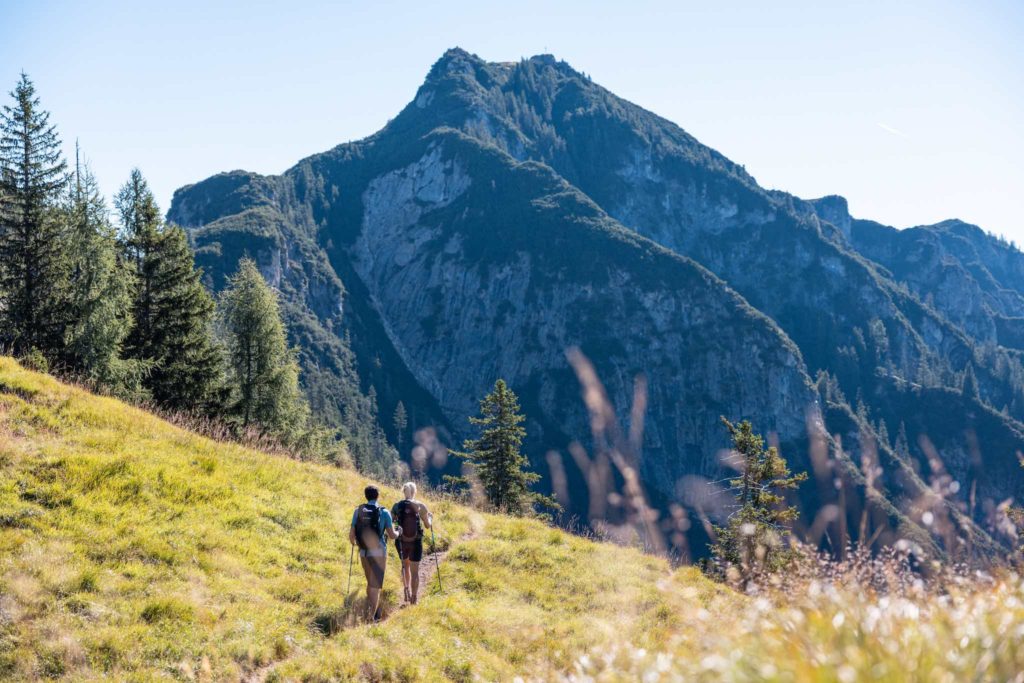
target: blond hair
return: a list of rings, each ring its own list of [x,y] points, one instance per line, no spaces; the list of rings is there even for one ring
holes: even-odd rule
[[[410,500],[414,499],[417,491],[417,485],[411,481],[404,484],[402,488],[404,494],[406,498]]]

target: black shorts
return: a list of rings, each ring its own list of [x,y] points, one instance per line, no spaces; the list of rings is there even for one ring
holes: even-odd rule
[[[423,553],[423,543],[422,539],[409,540],[405,540],[400,537],[395,539],[395,543],[399,558],[403,560],[407,559],[413,562],[421,562]]]

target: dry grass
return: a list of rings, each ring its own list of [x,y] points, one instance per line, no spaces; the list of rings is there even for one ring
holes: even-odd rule
[[[1014,575],[932,573],[927,580],[908,571],[901,555],[872,558],[859,554],[842,563],[809,562],[774,586],[744,597],[707,580],[694,568],[671,569],[664,560],[631,549],[580,538],[532,521],[478,513],[444,498],[431,501],[441,523],[440,544],[450,548],[441,595],[434,582],[418,607],[394,611],[399,582],[393,556],[384,595],[392,615],[380,625],[356,624],[353,616],[363,584],[358,575],[346,597],[349,513],[366,481],[351,471],[301,462],[201,437],[116,401],[93,396],[0,358],[0,680],[240,680],[258,671],[267,681],[539,680],[752,681],[1024,681],[1024,584]],[[384,500],[395,500],[398,492],[385,488]]]
[[[380,626],[356,625],[335,633],[334,625],[349,622],[354,600],[364,585],[357,572],[351,597],[344,596],[348,567],[347,524],[366,480],[349,470],[293,460],[198,436],[112,399],[101,398],[24,369],[8,358],[0,358],[0,679],[237,680],[260,668],[269,680],[444,680],[550,678],[568,672],[582,654],[628,642],[652,649],[669,648],[680,633],[695,624],[687,615],[703,610],[737,619],[744,600],[688,569],[673,572],[666,561],[632,550],[578,538],[536,522],[477,513],[445,499],[432,502],[440,524],[439,544],[451,547],[441,595],[434,584],[420,606],[396,612]],[[391,557],[384,598],[392,609],[400,592],[395,558]],[[398,492],[384,488],[384,501],[397,500]]]
[[[721,616],[702,609],[692,617],[704,627],[681,630],[668,647],[652,650],[631,643],[579,657],[572,672],[559,678],[570,681],[800,681],[852,683],[859,681],[909,681],[957,683],[964,681],[1024,681],[1024,584],[1016,575],[999,578],[973,576],[944,584],[941,588],[915,582],[905,591],[892,593],[867,590],[854,581],[809,581],[800,589],[791,584],[786,592],[768,591],[723,625]]]

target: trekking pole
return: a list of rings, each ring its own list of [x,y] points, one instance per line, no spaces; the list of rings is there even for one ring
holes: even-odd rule
[[[439,588],[439,592],[443,591],[442,587],[441,574],[439,564],[439,559],[437,555],[434,531],[433,524],[431,524],[431,545],[435,560],[435,566],[438,579]]]
[[[355,546],[353,545],[351,549],[350,556],[350,568],[348,580],[348,584],[346,594],[346,601],[350,594],[351,586],[352,570],[354,558],[354,552]]]

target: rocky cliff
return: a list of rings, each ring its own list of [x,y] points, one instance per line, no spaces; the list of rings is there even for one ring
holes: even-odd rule
[[[413,101],[378,134],[307,159],[278,178],[225,173],[176,192],[169,218],[191,227],[198,253],[215,289],[243,254],[252,253],[288,302],[293,339],[303,349],[307,386],[322,414],[389,415],[399,400],[411,408],[413,427],[438,426],[445,441],[457,446],[480,397],[497,377],[504,377],[521,396],[530,420],[530,453],[537,468],[547,471],[547,451],[565,453],[573,441],[596,445],[565,350],[578,347],[593,362],[626,429],[638,417],[630,413],[637,377],[646,378],[647,396],[640,466],[644,483],[663,507],[682,501],[687,477],[719,478],[725,473],[717,452],[726,444],[717,416],[749,418],[783,444],[796,466],[812,467],[806,419],[820,423],[829,464],[896,526],[927,537],[919,522],[933,481],[955,471],[957,484],[943,502],[963,533],[991,545],[983,529],[987,513],[975,502],[1019,496],[1023,481],[1014,453],[1023,447],[1024,371],[1010,338],[1021,306],[1015,257],[983,236],[962,237],[958,226],[928,228],[929,258],[907,234],[853,219],[839,197],[810,202],[761,188],[742,168],[695,140],[675,125],[618,98],[551,56],[498,65],[454,49],[435,64]],[[570,472],[570,510],[590,510],[584,472]],[[837,500],[831,484],[803,495],[812,518]],[[861,463],[876,456],[883,472],[864,478]],[[969,369],[976,394],[960,391]],[[393,442],[411,441],[387,427]]]

